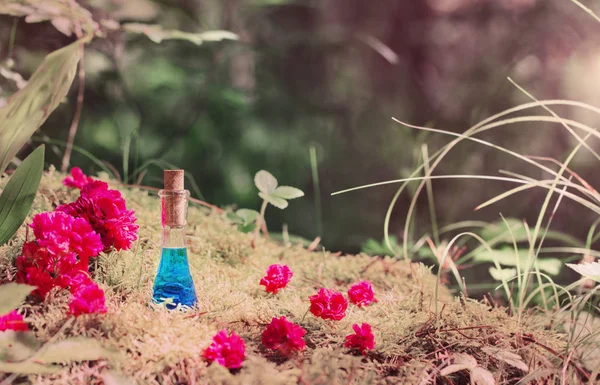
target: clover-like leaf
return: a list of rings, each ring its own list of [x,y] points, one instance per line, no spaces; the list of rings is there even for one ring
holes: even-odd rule
[[[271,195],[279,198],[286,199],[286,200],[298,198],[304,196],[304,192],[300,189],[288,186],[280,186],[275,189]]]
[[[235,214],[240,218],[241,218],[244,224],[250,224],[254,222],[255,222],[259,215],[257,211],[249,209],[240,209],[235,212]]]
[[[278,185],[277,179],[273,175],[267,171],[262,170],[256,173],[254,180],[256,186],[259,190],[259,191],[265,194],[269,194],[273,193],[276,189]]]
[[[239,229],[237,230],[243,233],[249,233],[255,230],[256,228],[256,223],[250,223],[248,224],[239,224],[237,228]]]
[[[266,201],[276,207],[281,209],[285,209],[288,205],[288,203],[285,199],[270,195],[266,194],[262,192],[259,192],[259,196]]]
[[[0,286],[0,316],[3,316],[9,313],[18,307],[32,291],[37,287],[23,284],[12,283],[8,283]]]
[[[576,264],[572,264],[566,263],[566,266],[574,270],[581,275],[591,279],[595,281],[600,282],[600,263],[596,262],[586,262],[588,263]]]

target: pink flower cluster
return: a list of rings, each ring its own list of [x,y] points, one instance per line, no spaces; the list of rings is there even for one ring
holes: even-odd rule
[[[285,288],[290,281],[293,275],[293,273],[288,266],[284,265],[275,264],[270,266],[267,271],[267,275],[261,279],[260,284],[264,286],[267,293],[277,294],[280,289]]]
[[[300,326],[288,321],[285,316],[278,318],[273,318],[270,324],[266,328],[262,335],[262,343],[266,348],[276,350],[286,356],[295,351],[300,351],[305,349],[306,345],[303,337],[307,332]]]
[[[71,172],[72,177],[68,177],[63,180],[64,185],[81,189],[81,193],[76,202],[60,206],[53,212],[44,212],[34,216],[31,226],[36,239],[23,245],[22,254],[16,259],[17,273],[17,282],[25,283],[38,287],[33,293],[44,299],[50,290],[56,287],[69,289],[72,295],[69,307],[71,314],[78,316],[82,314],[106,312],[104,292],[89,276],[89,258],[97,257],[100,252],[112,249],[123,250],[129,249],[137,237],[138,226],[134,223],[136,219],[133,212],[126,209],[125,201],[117,190],[109,190],[107,184],[84,175],[79,168],[74,168]]]
[[[304,350],[307,346],[304,337],[307,331],[300,326],[289,321],[284,315],[278,318],[273,318],[262,333],[262,343],[265,348],[274,350],[285,356]],[[240,368],[245,357],[245,345],[243,339],[232,331],[229,335],[226,330],[222,330],[213,337],[211,345],[204,351],[203,356],[210,362],[214,362],[231,369]],[[318,293],[309,297],[311,313],[323,319],[338,321],[345,317],[348,306],[348,302],[342,293],[329,289],[321,288]],[[285,265],[274,264],[268,267],[266,275],[259,281],[267,292],[275,294],[281,289],[286,287],[293,275],[292,271]],[[344,346],[359,351],[363,354],[375,347],[375,338],[370,324],[362,323],[361,325],[353,324],[354,333],[346,336]],[[359,307],[370,305],[378,300],[375,297],[371,282],[365,280],[352,285],[348,291],[349,301]]]
[[[88,183],[92,182],[93,178],[85,175],[82,170],[78,167],[71,168],[71,177],[66,177],[62,182],[64,186],[80,189]]]
[[[243,339],[233,331],[228,335],[227,330],[223,329],[214,336],[211,345],[204,351],[203,356],[210,362],[215,362],[227,368],[234,369],[241,367],[245,357],[245,344]]]
[[[133,210],[127,210],[125,201],[118,190],[110,190],[105,182],[95,180],[88,183],[82,187],[80,196],[75,202],[58,207],[56,211],[62,211],[74,217],[84,218],[100,236],[104,247],[104,252],[113,248],[117,250],[128,250],[137,238],[137,233],[139,226],[135,224],[136,218]]]

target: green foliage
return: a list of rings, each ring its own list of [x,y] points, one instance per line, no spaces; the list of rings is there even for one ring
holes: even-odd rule
[[[474,262],[491,262],[498,261],[499,264],[503,266],[515,266],[519,265],[522,270],[525,270],[529,262],[528,250],[522,249],[524,250],[519,250],[517,259],[514,248],[509,247],[504,247],[499,249],[488,251],[483,251],[477,254],[474,258]],[[537,258],[532,266],[536,266],[541,270],[552,276],[558,275],[563,265],[562,261],[556,258]]]
[[[285,209],[288,205],[288,200],[298,198],[304,196],[304,192],[299,189],[288,186],[279,186],[276,178],[271,174],[264,170],[260,170],[255,176],[255,184],[259,191],[258,195],[265,201],[280,209]]]
[[[371,255],[378,255],[382,256],[389,255],[395,255],[394,249],[399,251],[400,247],[395,236],[390,236],[389,239],[392,246],[392,249],[389,248],[384,239],[380,242],[375,239],[370,238],[361,245],[361,252]]]
[[[144,34],[152,41],[156,43],[160,43],[165,40],[175,39],[188,41],[200,46],[203,42],[210,41],[233,40],[237,40],[238,36],[232,32],[226,31],[209,31],[198,33],[190,33],[177,30],[165,30],[161,25],[156,25],[137,23],[127,23],[122,26],[125,31],[133,33]]]
[[[529,240],[526,226],[523,221],[515,218],[505,218],[506,224],[501,220],[489,223],[478,231],[479,235],[487,242],[502,243],[500,242],[511,243],[514,241],[518,243],[522,242],[526,242]],[[559,241],[565,244],[575,246],[583,246],[583,243],[577,239],[567,234],[561,232],[549,230],[545,235],[545,239]]]
[[[0,245],[2,245],[10,239],[22,224],[28,214],[34,199],[36,195],[43,171],[44,159],[44,145],[41,145],[26,158],[13,173],[0,196]]]
[[[16,309],[35,288],[36,287],[28,285],[13,283],[7,283],[9,284],[0,285],[0,317],[5,315]]]
[[[256,221],[260,214],[257,211],[249,209],[239,209],[234,213],[228,212],[227,216],[229,220],[238,225],[238,229],[240,232],[247,233],[251,232],[255,229],[256,225]]]
[[[269,203],[281,209],[285,209],[288,205],[288,200],[298,198],[304,196],[304,193],[299,189],[288,186],[278,186],[278,181],[272,174],[264,170],[261,170],[256,173],[254,178],[255,184],[259,191],[258,196],[263,199],[259,215],[256,219],[256,227],[254,231],[254,236],[252,244],[254,245],[262,224],[266,227],[265,212],[268,203]]]
[[[33,134],[44,122],[65,97],[72,83],[82,51],[81,47],[88,39],[83,39],[75,42],[46,56],[25,87],[12,96],[6,105],[0,111],[0,172],[4,170],[12,159]]]
[[[570,264],[568,263],[565,265],[572,269],[581,275],[600,283],[600,263],[596,262],[587,262],[589,263],[575,264]]]

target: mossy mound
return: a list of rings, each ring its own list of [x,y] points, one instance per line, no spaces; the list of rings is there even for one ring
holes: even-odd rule
[[[443,286],[440,291],[440,317],[436,330],[433,297],[436,277],[423,265],[366,255],[340,256],[324,251],[311,252],[299,246],[284,246],[261,239],[253,249],[250,235],[241,233],[220,213],[192,204],[188,214],[188,249],[199,302],[199,313],[172,312],[152,309],[147,305],[159,258],[161,231],[158,199],[144,190],[124,188],[111,184],[122,192],[130,208],[135,210],[140,225],[139,240],[130,251],[99,256],[94,278],[106,291],[108,314],[81,316],[65,328],[68,297],[64,292],[53,292],[44,303],[28,302],[20,309],[40,340],[79,335],[97,338],[119,352],[113,359],[67,365],[59,374],[19,377],[14,383],[57,384],[101,384],[108,369],[139,384],[345,384],[469,384],[469,371],[458,372],[444,378],[438,372],[457,353],[469,354],[494,375],[497,383],[513,383],[527,374],[502,357],[508,352],[516,354],[529,366],[529,372],[552,374],[562,370],[561,361],[553,352],[564,348],[563,336],[547,330],[547,325],[530,316],[519,323],[504,310],[468,299],[454,298]],[[324,286],[346,292],[350,284],[366,278],[373,282],[379,302],[366,308],[349,307],[348,315],[339,322],[322,321],[308,313],[308,297]],[[261,333],[272,318],[282,315],[306,328],[307,350],[288,359],[264,349],[260,342]],[[247,358],[242,369],[232,372],[217,365],[207,365],[200,356],[215,332],[223,328],[236,331],[246,340]],[[61,186],[62,175],[51,170],[44,176],[31,214],[54,209],[57,205],[75,200],[79,192]],[[343,347],[344,337],[352,332],[352,323],[369,322],[375,330],[376,348],[366,356],[354,355]],[[290,285],[276,296],[268,295],[258,283],[269,265],[274,263],[287,263],[295,274]],[[10,281],[14,275],[13,260],[18,254],[27,233],[24,225],[11,242],[0,250],[0,281]]]

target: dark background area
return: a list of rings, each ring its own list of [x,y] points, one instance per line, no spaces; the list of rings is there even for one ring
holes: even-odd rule
[[[239,41],[208,42],[198,46],[184,40],[169,40],[157,45],[145,36],[115,32],[88,45],[84,59],[86,76],[83,112],[75,144],[116,169],[124,181],[160,187],[164,161],[185,169],[199,185],[192,195],[214,204],[258,209],[260,204],[253,182],[255,172],[268,169],[283,184],[299,187],[307,194],[283,211],[270,206],[266,214],[271,231],[278,232],[286,222],[291,233],[310,239],[320,234],[327,249],[356,252],[367,238],[382,239],[385,212],[398,186],[390,185],[331,197],[332,192],[364,184],[407,177],[421,161],[421,145],[427,143],[430,154],[452,139],[446,136],[427,134],[399,125],[392,117],[414,124],[462,132],[474,124],[502,110],[530,101],[506,79],[510,77],[540,99],[572,99],[598,105],[600,76],[599,24],[568,0],[408,0],[386,1],[333,0],[314,1],[258,0],[185,1],[113,0],[79,2],[97,18],[105,14],[121,22],[142,22],[190,32],[226,30],[239,34]],[[496,221],[502,215],[536,221],[546,190],[529,190],[477,213],[472,208],[512,186],[498,181],[464,180],[433,181],[439,224],[468,220]],[[47,22],[30,24],[21,19],[2,17],[0,21],[0,62],[14,61],[14,70],[27,78],[47,53],[73,41]],[[560,125],[526,123],[495,129],[479,137],[527,155],[541,155],[563,160],[576,143]],[[496,175],[501,168],[543,179],[544,175],[521,161],[478,144],[464,143],[455,148],[434,174],[473,174]],[[565,201],[554,219],[553,227],[583,240],[595,216],[591,211]],[[77,79],[66,103],[53,114],[36,136],[64,142],[75,110]],[[599,186],[596,160],[583,151],[570,166],[593,185]],[[409,191],[400,197],[391,222],[391,233],[401,237],[411,195]],[[311,145],[317,150],[323,218],[317,216],[309,153]],[[76,151],[70,163],[91,174],[102,170],[88,156]],[[417,235],[430,230],[425,194],[418,202]],[[555,108],[564,117],[579,120],[594,127],[599,117],[564,108]],[[47,161],[60,167],[63,148],[58,144],[47,154]],[[10,81],[2,78],[0,102],[16,88]],[[540,108],[527,114],[549,115]],[[589,142],[597,150],[598,142]]]

